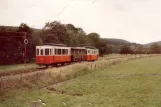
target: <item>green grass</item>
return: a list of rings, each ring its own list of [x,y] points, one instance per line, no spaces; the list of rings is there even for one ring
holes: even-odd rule
[[[26,65],[22,64],[6,65],[2,66],[0,66],[0,72],[1,72],[4,71],[2,72],[7,71],[14,71],[19,70],[32,68],[36,68],[37,66],[35,62],[31,62],[33,63],[27,63]]]
[[[160,86],[161,80],[161,56],[156,56],[158,57],[145,58],[134,60],[124,62],[108,67],[104,69],[96,70],[95,71],[79,77],[70,81],[65,84],[56,87],[57,90],[63,90],[67,92],[71,92],[82,93],[84,96],[76,96],[57,94],[53,92],[46,91],[45,89],[35,90],[23,90],[25,89],[10,91],[6,96],[0,97],[0,107],[29,107],[29,103],[40,98],[47,104],[47,107],[65,107],[62,102],[64,102],[70,107],[160,107],[161,105],[161,84]],[[43,105],[39,106],[43,107]]]

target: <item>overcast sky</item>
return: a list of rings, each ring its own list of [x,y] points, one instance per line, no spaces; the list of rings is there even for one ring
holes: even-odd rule
[[[71,23],[78,27],[83,28],[86,33],[95,32],[99,33],[102,38],[118,38],[127,40],[133,42],[142,43],[142,44],[151,42],[156,41],[161,41],[161,0],[96,0],[92,5],[93,0],[0,0],[0,25],[18,26],[22,22],[27,23],[30,27],[41,28],[45,25],[45,23],[49,21],[53,21],[57,20],[63,23]],[[68,7],[60,14],[61,10],[68,5]]]

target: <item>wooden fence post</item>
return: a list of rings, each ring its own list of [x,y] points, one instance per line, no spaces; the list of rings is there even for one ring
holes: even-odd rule
[[[21,87],[22,83],[21,85],[22,81],[22,72],[20,75],[20,82],[19,86]]]
[[[91,71],[92,69],[92,62],[91,64]]]
[[[0,92],[2,90],[3,82],[2,77],[0,80]]]

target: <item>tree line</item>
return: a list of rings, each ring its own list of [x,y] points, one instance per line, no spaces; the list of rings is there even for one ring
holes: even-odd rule
[[[34,45],[40,45],[44,43],[51,43],[66,44],[68,46],[72,47],[89,46],[93,46],[99,49],[101,53],[101,56],[104,52],[106,44],[105,43],[102,39],[101,39],[99,34],[95,32],[90,32],[92,33],[87,34],[82,28],[76,27],[72,24],[62,24],[61,22],[55,21],[54,22],[50,22],[46,23],[44,27],[40,30],[33,32],[32,36],[33,38]]]
[[[147,47],[143,45],[137,45],[139,44],[135,45],[130,44],[124,45],[119,45],[107,44],[105,47],[105,51],[106,49],[105,53],[108,54],[113,53],[128,54],[161,54],[161,46],[157,44],[153,44],[149,47]]]

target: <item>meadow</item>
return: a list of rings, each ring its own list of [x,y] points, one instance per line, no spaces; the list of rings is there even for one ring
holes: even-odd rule
[[[64,107],[68,106],[73,107],[161,107],[161,84],[160,86],[161,79],[161,65],[160,67],[161,60],[161,56],[155,56],[153,57],[149,57],[140,59],[124,61],[119,63],[108,66],[102,68],[94,69],[90,72],[80,76],[58,84],[45,87],[38,89],[24,89],[26,88],[14,89],[6,93],[0,97],[0,107],[29,107],[32,101],[38,101],[40,98],[45,103],[47,107]],[[44,107],[45,105],[41,104],[40,103],[39,107]]]

